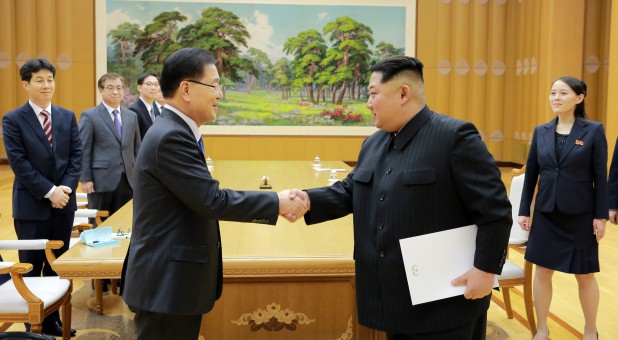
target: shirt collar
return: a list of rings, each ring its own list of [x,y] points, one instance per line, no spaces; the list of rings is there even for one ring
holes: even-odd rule
[[[114,116],[115,115],[111,112],[114,110],[118,110],[118,112],[121,112],[120,107],[120,106],[116,108],[114,108],[110,106],[103,101],[102,102],[104,106],[105,106],[107,110],[110,115]]]
[[[187,123],[191,130],[194,135],[194,136],[197,143],[201,137],[201,133],[198,126],[197,125],[194,120],[189,117],[176,108],[166,103],[165,108],[175,113],[176,114]]]
[[[139,97],[139,98],[145,105],[149,113],[152,109],[152,105],[148,103],[141,97]]]
[[[42,113],[40,112],[44,110],[47,111],[51,116],[51,107],[52,109],[51,101],[45,108],[41,108],[35,104],[30,100],[29,99],[29,103],[31,107],[37,116],[38,116]]]

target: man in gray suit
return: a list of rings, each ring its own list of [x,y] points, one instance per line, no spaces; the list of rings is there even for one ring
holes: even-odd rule
[[[300,198],[290,199],[288,193],[241,191],[220,188],[217,180],[212,177],[205,162],[202,138],[199,126],[216,118],[219,101],[223,96],[214,55],[199,48],[184,48],[173,53],[164,63],[161,78],[161,88],[168,103],[145,136],[135,169],[135,193],[133,205],[133,231],[129,249],[123,269],[122,281],[124,285],[122,295],[128,306],[136,313],[134,318],[138,339],[198,339],[202,314],[210,311],[222,292],[222,249],[218,220],[260,223],[275,225],[280,214],[293,221],[307,210]]]
[[[102,97],[102,103],[82,113],[79,122],[79,128],[83,146],[83,165],[80,180],[81,188],[88,196],[88,208],[110,211],[110,216],[131,199],[132,195],[134,165],[141,142],[136,114],[132,111],[120,106],[123,99],[124,79],[119,74],[109,73],[102,76],[98,82],[98,88]]]
[[[328,187],[311,189],[294,194],[304,197],[311,210],[304,217],[308,225],[337,218],[354,213],[354,255],[356,270],[357,307],[359,323],[367,327],[385,331],[389,340],[425,339],[485,339],[487,314],[495,274],[500,274],[505,261],[507,244],[511,225],[511,208],[500,173],[473,124],[432,112],[425,104],[422,62],[412,57],[396,56],[378,62],[371,70],[367,106],[371,111],[378,131],[366,139],[361,149],[355,169],[342,181]],[[405,238],[457,228],[473,224],[478,225],[474,266],[458,278],[453,277],[452,285],[467,285],[465,295],[412,306],[399,240]],[[449,251],[448,244],[438,251]]]

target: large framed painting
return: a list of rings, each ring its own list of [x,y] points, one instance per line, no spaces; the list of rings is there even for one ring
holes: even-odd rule
[[[222,78],[224,96],[220,103],[217,120],[201,127],[211,134],[314,135],[368,135],[375,131],[371,114],[366,106],[369,69],[377,61],[387,56],[399,54],[415,55],[416,0],[228,0],[220,1],[188,0],[96,0],[96,34],[97,78],[107,72],[118,72],[126,78],[125,105],[137,100],[136,79],[144,71],[160,72],[165,58],[179,48],[192,46],[203,47],[218,56],[217,67]]]

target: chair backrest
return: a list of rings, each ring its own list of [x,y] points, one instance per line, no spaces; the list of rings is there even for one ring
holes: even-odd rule
[[[522,243],[527,241],[530,232],[522,230],[518,223],[519,215],[519,211],[525,176],[525,166],[521,169],[514,169],[509,194],[509,200],[512,206],[512,216],[513,222],[510,234],[509,243]]]

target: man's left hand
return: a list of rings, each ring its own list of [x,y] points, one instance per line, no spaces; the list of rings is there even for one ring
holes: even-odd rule
[[[490,294],[494,284],[494,276],[495,274],[482,271],[474,267],[464,274],[452,281],[452,284],[456,286],[467,285],[467,288],[463,296],[467,299],[480,299]]]

